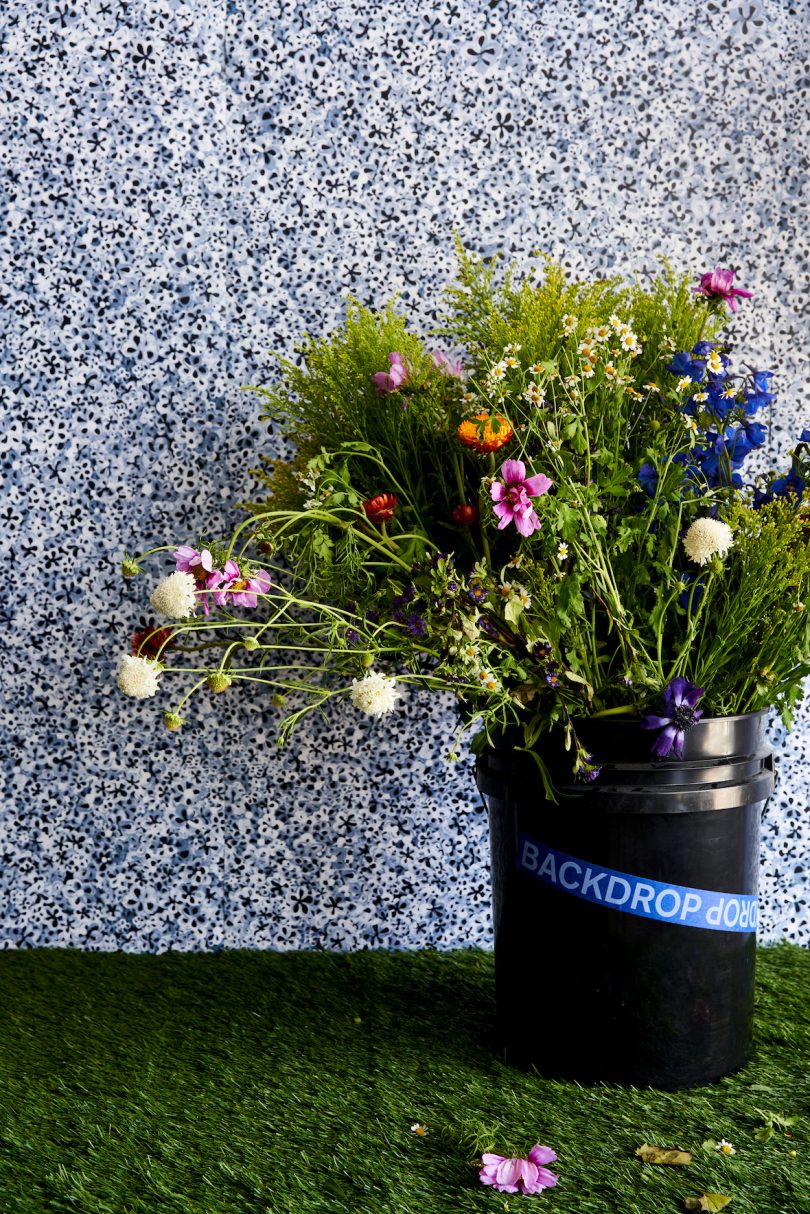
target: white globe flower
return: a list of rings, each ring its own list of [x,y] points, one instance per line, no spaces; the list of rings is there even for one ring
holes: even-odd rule
[[[393,710],[402,693],[397,689],[395,680],[377,671],[371,671],[361,679],[353,679],[350,694],[352,704],[361,711],[371,716],[380,717]]]
[[[195,578],[190,573],[178,571],[169,575],[158,584],[150,597],[150,601],[155,611],[170,618],[183,619],[190,617],[194,612],[197,602]]]
[[[127,695],[137,699],[149,698],[157,692],[159,685],[159,676],[163,668],[159,662],[138,656],[124,655],[121,660],[117,676],[117,685],[120,691]]]
[[[725,556],[733,543],[733,534],[730,527],[724,522],[710,518],[699,518],[692,523],[687,532],[683,542],[686,555],[699,565],[706,565],[714,555]]]

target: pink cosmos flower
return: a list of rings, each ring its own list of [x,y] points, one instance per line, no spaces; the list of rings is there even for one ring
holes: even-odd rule
[[[215,570],[209,575],[206,584],[207,589],[213,591],[213,597],[217,606],[226,606],[229,602],[236,606],[257,607],[257,595],[267,593],[271,584],[270,574],[263,570],[259,570],[249,577],[243,576],[236,562],[228,559],[223,571]]]
[[[393,392],[400,388],[409,379],[409,370],[401,354],[397,352],[391,352],[388,357],[391,365],[389,372],[381,371],[372,376],[378,394]]]
[[[479,1177],[482,1184],[493,1186],[496,1190],[513,1193],[536,1194],[557,1184],[558,1177],[542,1166],[557,1159],[556,1153],[550,1148],[537,1144],[528,1152],[528,1158],[505,1157],[490,1153],[482,1155],[483,1166],[480,1170]]]
[[[727,302],[732,313],[737,311],[739,305],[736,297],[745,298],[752,298],[752,293],[732,286],[736,272],[715,267],[713,271],[706,272],[701,276],[699,286],[691,288],[694,292],[703,294],[710,299],[720,299]]]
[[[206,549],[199,551],[189,546],[182,545],[173,554],[176,564],[176,570],[180,572],[187,572],[192,574],[197,582],[204,581],[213,569],[213,560],[211,552]]]
[[[434,366],[449,376],[463,378],[463,363],[459,360],[452,362],[446,353],[435,349],[432,356]]]
[[[553,482],[542,473],[527,478],[525,464],[519,460],[506,460],[502,466],[503,483],[496,481],[491,485],[490,492],[494,504],[493,511],[499,518],[498,529],[504,529],[510,522],[514,522],[519,533],[528,538],[541,524],[530,499],[543,494],[551,488]]]

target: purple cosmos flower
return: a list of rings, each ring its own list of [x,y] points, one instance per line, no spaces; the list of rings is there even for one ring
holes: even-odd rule
[[[270,574],[263,570],[259,570],[249,577],[242,575],[236,561],[228,560],[225,565],[224,571],[214,570],[208,578],[206,583],[207,589],[211,590],[217,606],[225,606],[230,602],[235,606],[257,607],[257,595],[267,593],[271,584]]]
[[[733,287],[735,272],[717,267],[712,271],[706,272],[701,276],[699,285],[692,288],[694,292],[702,294],[710,299],[719,299],[727,302],[732,313],[736,312],[738,308],[737,298],[751,298],[753,293]]]
[[[670,681],[664,691],[664,706],[668,716],[647,715],[640,723],[644,730],[661,730],[653,743],[652,752],[657,758],[666,758],[672,751],[679,761],[683,756],[685,734],[702,717],[703,711],[695,706],[704,693],[704,689],[696,686],[680,675]]]
[[[506,460],[502,466],[503,483],[496,481],[491,485],[490,492],[494,505],[493,510],[500,520],[497,529],[504,529],[510,522],[514,522],[519,533],[526,538],[542,526],[530,499],[543,494],[552,487],[552,481],[542,473],[527,478],[525,464],[519,460]]]
[[[482,1154],[482,1165],[479,1175],[482,1184],[491,1186],[500,1191],[513,1193],[536,1194],[557,1184],[558,1177],[542,1166],[557,1159],[556,1153],[548,1147],[537,1144],[528,1152],[528,1158],[506,1157],[491,1153]]]
[[[464,371],[462,362],[459,360],[452,362],[446,353],[435,349],[432,355],[434,366],[449,376],[463,378]]]
[[[390,372],[383,371],[375,373],[372,378],[379,395],[395,391],[401,387],[409,379],[409,370],[401,354],[397,352],[389,353]]]
[[[199,551],[189,546],[181,545],[173,554],[176,564],[176,571],[192,573],[196,581],[205,581],[213,570],[213,560],[211,552],[206,549]]]

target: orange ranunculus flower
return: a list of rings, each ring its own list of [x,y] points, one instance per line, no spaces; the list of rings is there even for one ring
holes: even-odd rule
[[[471,447],[480,453],[488,453],[496,451],[510,441],[513,436],[513,429],[505,417],[497,414],[492,415],[482,412],[462,421],[457,431],[457,436],[464,445]]]

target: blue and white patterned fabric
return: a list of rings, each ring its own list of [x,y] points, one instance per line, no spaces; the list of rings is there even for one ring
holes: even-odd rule
[[[17,0],[2,12],[2,402],[4,601],[1,940],[6,947],[49,945],[122,950],[487,946],[491,941],[486,828],[468,761],[447,765],[451,705],[413,695],[394,720],[362,721],[348,708],[303,730],[283,752],[274,747],[275,715],[267,700],[238,691],[198,701],[192,725],[178,735],[164,732],[154,701],[133,705],[114,689],[114,667],[147,605],[144,582],[124,583],[117,574],[121,551],[229,530],[252,486],[249,471],[272,446],[242,385],[270,381],[273,351],[289,353],[300,330],[326,331],[339,319],[346,292],[378,304],[397,290],[422,328],[435,322],[439,288],[452,272],[452,228],[481,253],[551,251],[578,273],[650,273],[662,253],[696,274],[718,263],[739,269],[739,284],[756,292],[735,325],[741,353],[778,374],[768,457],[775,465],[809,418],[799,407],[807,356],[807,211],[802,202],[803,56],[809,25],[802,5],[748,0],[440,0],[409,7],[360,0]],[[761,938],[808,941],[806,710],[789,737],[775,725],[780,780],[764,824]]]

